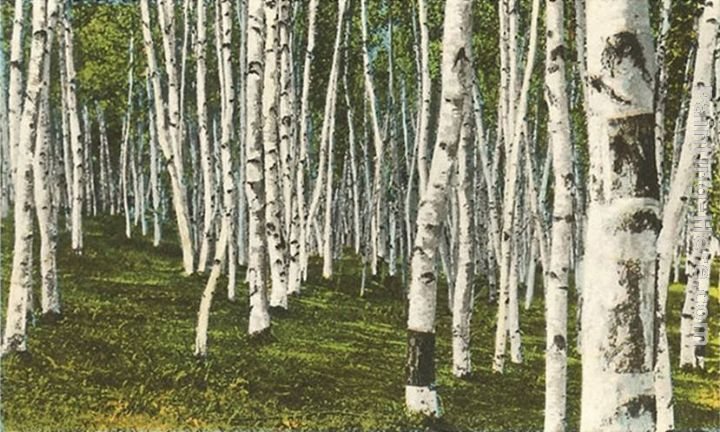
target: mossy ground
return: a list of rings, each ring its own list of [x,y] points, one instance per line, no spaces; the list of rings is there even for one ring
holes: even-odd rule
[[[222,282],[213,304],[209,336],[210,358],[202,362],[193,358],[194,323],[205,276],[183,276],[179,248],[171,242],[154,249],[147,238],[125,239],[121,218],[100,218],[86,221],[85,254],[75,257],[69,250],[67,235],[61,236],[58,258],[64,312],[61,322],[36,321],[29,328],[29,355],[4,357],[2,367],[2,411],[6,430],[153,430],[208,429],[405,430],[429,427],[445,430],[538,430],[542,428],[544,382],[544,331],[542,293],[529,311],[521,311],[525,364],[509,364],[504,375],[493,374],[490,369],[494,336],[495,307],[486,303],[487,291],[479,282],[473,325],[473,359],[476,372],[466,381],[451,376],[450,319],[444,290],[440,290],[438,314],[437,381],[445,413],[442,421],[431,425],[404,414],[405,290],[398,278],[369,279],[365,297],[359,297],[361,267],[358,260],[348,255],[335,265],[336,277],[327,282],[320,277],[320,264],[313,260],[303,295],[291,299],[289,313],[273,317],[272,335],[256,341],[247,337],[247,301],[243,284],[237,302],[229,302]],[[710,307],[712,341],[706,371],[674,371],[677,422],[680,429],[720,428],[719,359],[718,290],[714,287]],[[569,360],[569,426],[578,428],[581,366],[574,349]],[[674,366],[677,362],[678,328],[683,286],[673,285],[670,295],[670,338]],[[11,227],[2,226],[2,265],[3,295],[6,299],[12,248]],[[575,344],[574,319],[570,320],[571,347]]]

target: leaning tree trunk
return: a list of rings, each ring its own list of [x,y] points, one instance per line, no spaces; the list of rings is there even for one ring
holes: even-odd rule
[[[249,291],[249,303],[250,307],[248,325],[249,335],[259,334],[269,329],[270,323],[266,290],[266,267],[267,251],[264,233],[265,225],[264,211],[265,207],[262,114],[263,82],[265,62],[264,48],[265,44],[265,21],[264,0],[248,0],[248,7],[247,59],[248,69],[246,84],[246,105],[247,109],[245,186],[248,205],[248,256],[247,279]]]
[[[371,119],[373,139],[375,150],[375,159],[372,192],[371,240],[370,238],[372,252],[371,261],[372,275],[377,274],[379,257],[384,257],[383,245],[384,231],[382,226],[383,198],[383,184],[382,179],[384,151],[384,143],[380,131],[377,96],[374,87],[369,50],[369,41],[368,18],[366,0],[361,0],[361,11],[364,83],[366,97]]]
[[[234,114],[234,88],[232,72],[231,44],[232,36],[232,21],[230,0],[220,0],[219,5],[221,18],[216,24],[220,26],[221,43],[222,47],[219,66],[223,88],[221,105],[221,142],[220,146],[223,183],[223,214],[219,239],[215,252],[215,256],[210,276],[202,296],[198,317],[196,333],[195,355],[203,357],[207,355],[207,336],[209,316],[212,299],[220,275],[233,240],[231,235],[234,222],[235,198],[235,183],[233,174],[232,153],[231,149]],[[231,284],[235,275],[229,274],[228,278]],[[230,286],[229,291],[233,291],[235,286]]]
[[[589,80],[588,121],[590,165],[590,205],[588,210],[587,235],[586,268],[584,272],[582,321],[582,371],[581,431],[616,430],[655,431],[655,395],[653,378],[655,315],[656,240],[660,228],[659,209],[659,193],[655,160],[653,93],[655,72],[655,55],[647,1],[641,0],[588,0],[587,56]]]
[[[574,183],[569,110],[567,87],[565,57],[561,54],[565,51],[564,6],[561,2],[550,0],[546,2],[546,39],[545,97],[548,108],[548,129],[555,181],[549,264],[549,268],[543,271],[548,275],[545,295],[546,307],[545,417],[544,426],[545,432],[564,432],[567,424],[566,404],[567,400],[567,297],[569,282],[570,256],[572,241],[573,199]]]
[[[15,156],[16,164],[15,186],[14,223],[15,236],[13,250],[13,258],[7,306],[6,322],[2,344],[2,354],[10,352],[23,352],[27,350],[26,337],[26,316],[32,288],[33,205],[33,187],[32,180],[33,144],[36,138],[36,130],[42,85],[42,77],[47,39],[46,15],[47,1],[41,0],[33,2],[32,23],[32,38],[29,61],[27,68],[27,85],[20,123],[20,128]],[[49,10],[53,10],[55,1],[51,0]]]
[[[439,415],[439,403],[434,384],[435,378],[434,356],[435,346],[435,326],[437,279],[435,271],[435,256],[440,238],[440,231],[446,215],[446,204],[450,179],[454,166],[464,113],[464,102],[470,94],[471,82],[471,63],[468,36],[471,32],[471,0],[448,0],[445,7],[442,64],[442,93],[437,143],[434,153],[428,180],[428,186],[419,206],[417,220],[417,232],[412,262],[409,294],[406,399],[407,408],[411,411],[431,415]]]
[[[694,166],[698,149],[705,144],[702,140],[707,136],[707,130],[698,138],[698,129],[690,125],[707,126],[707,120],[713,114],[710,110],[713,57],[717,38],[716,34],[720,17],[720,2],[706,2],[698,31],[698,45],[695,60],[689,112],[685,130],[684,142],[677,168],[673,164],[670,190],[663,209],[662,229],[657,242],[658,261],[656,318],[658,327],[654,374],[657,403],[657,432],[665,432],[675,428],[674,419],[670,358],[667,338],[666,309],[670,272],[673,254],[682,225],[682,215],[694,176],[695,170]]]
[[[183,257],[183,266],[186,274],[193,274],[194,254],[191,233],[186,188],[183,176],[182,159],[177,141],[178,137],[175,129],[168,125],[168,117],[174,117],[174,111],[166,115],[166,105],[163,99],[160,78],[160,73],[157,63],[155,49],[153,44],[148,0],[141,0],[140,4],[144,44],[153,91],[158,141],[164,155],[172,189],[172,199],[177,222]]]

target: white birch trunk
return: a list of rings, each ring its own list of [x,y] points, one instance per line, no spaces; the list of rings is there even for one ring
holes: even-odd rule
[[[53,195],[53,188],[56,183],[55,172],[55,163],[51,140],[50,121],[51,114],[49,97],[50,87],[50,81],[51,51],[59,10],[57,1],[52,0],[47,3],[47,28],[40,95],[40,100],[38,104],[37,125],[33,165],[33,177],[34,195],[41,243],[40,250],[41,300],[42,314],[46,316],[58,315],[61,313],[60,298],[57,281],[56,251],[57,247],[57,206],[59,197]]]
[[[474,296],[473,281],[474,277],[473,240],[472,232],[474,228],[474,206],[472,186],[474,171],[474,159],[473,148],[475,144],[475,138],[473,124],[472,96],[468,94],[465,101],[462,129],[458,151],[458,183],[457,187],[459,211],[458,232],[458,256],[456,276],[454,285],[452,319],[453,375],[460,377],[465,377],[471,374],[470,325]]]
[[[63,19],[64,38],[63,42],[65,65],[65,71],[67,78],[66,102],[68,109],[73,171],[72,177],[73,181],[73,193],[71,213],[72,226],[71,239],[71,247],[76,254],[81,254],[83,246],[82,215],[84,203],[84,185],[85,181],[83,159],[83,133],[81,129],[77,99],[77,76],[74,61],[74,34],[70,17],[70,7],[67,3]]]
[[[37,124],[42,84],[43,65],[47,40],[47,1],[41,0],[33,3],[32,20],[32,39],[26,77],[27,86],[23,106],[17,145],[14,155],[16,163],[14,217],[15,236],[13,250],[13,260],[7,304],[6,322],[2,344],[2,354],[13,352],[23,352],[27,350],[26,319],[32,288],[33,203],[33,188],[32,177],[33,149],[37,130],[33,126]],[[51,0],[51,11],[55,2]]]
[[[588,0],[587,57],[590,84],[588,106],[590,169],[589,189],[591,198],[588,211],[587,236],[586,266],[584,273],[582,316],[582,370],[581,431],[655,431],[655,394],[653,378],[656,242],[659,229],[659,193],[655,160],[653,97],[655,70],[655,56],[647,1],[607,0]]]
[[[543,270],[548,274],[545,287],[546,315],[545,401],[544,431],[549,432],[565,432],[567,425],[567,320],[570,256],[572,244],[573,204],[574,183],[569,105],[568,101],[565,56],[566,51],[564,7],[563,3],[550,0],[546,1],[546,34],[545,97],[548,108],[548,123],[549,145],[552,150],[548,152],[548,158],[552,157],[552,161],[555,181],[550,245],[549,268]]]
[[[417,219],[417,232],[411,270],[409,297],[406,403],[408,410],[432,416],[440,415],[439,400],[434,386],[435,378],[434,358],[435,342],[436,286],[435,256],[439,240],[439,233],[446,214],[446,203],[451,174],[454,168],[456,152],[461,133],[464,103],[471,90],[471,63],[468,36],[471,32],[471,0],[447,0],[445,7],[442,63],[442,94],[437,144],[434,152],[426,191],[420,203]]]
[[[270,303],[272,307],[287,309],[287,282],[286,241],[283,230],[283,212],[281,186],[281,173],[278,128],[279,97],[278,50],[278,35],[279,13],[274,0],[265,0],[266,35],[265,42],[265,61],[262,110],[263,118],[264,162],[265,188],[265,223],[267,243],[269,255],[272,285]]]
[[[384,143],[381,135],[378,114],[378,105],[373,80],[369,51],[369,36],[366,0],[361,0],[361,10],[364,83],[366,97],[371,119],[373,139],[375,150],[375,157],[372,193],[373,214],[371,218],[371,246],[372,250],[371,263],[372,274],[376,276],[378,269],[378,258],[384,255],[382,248],[384,233],[382,226],[383,197],[382,166],[384,155]]]
[[[430,75],[429,48],[429,36],[426,0],[418,0],[418,16],[420,31],[420,50],[420,103],[418,119],[417,144],[418,142],[418,159],[417,163],[419,179],[419,197],[422,198],[427,181],[428,169],[430,130],[432,83]]]
[[[526,128],[522,125],[526,118],[530,80],[534,66],[537,32],[537,24],[539,12],[539,0],[533,0],[530,35],[531,37],[528,49],[528,56],[525,68],[522,86],[516,112],[509,113],[508,131],[512,132],[512,141],[508,142],[506,148],[506,174],[503,202],[503,220],[501,238],[500,283],[498,320],[496,328],[495,349],[493,365],[493,370],[497,372],[503,372],[508,331],[512,331],[508,318],[512,318],[510,313],[512,308],[513,294],[517,292],[517,287],[513,285],[513,279],[517,283],[511,268],[511,263],[515,263],[513,249],[516,237],[515,215],[514,207],[518,183],[518,167],[520,159],[520,148]],[[510,75],[510,83],[508,91],[514,102],[514,82],[513,67],[511,58]],[[514,350],[516,354],[519,347],[516,345]],[[510,57],[514,55],[511,48]],[[516,42],[511,40],[511,46]]]
[[[664,432],[675,429],[670,360],[667,336],[666,313],[667,296],[673,252],[678,241],[685,202],[692,183],[695,170],[693,166],[699,148],[704,145],[708,134],[706,121],[712,116],[711,105],[711,89],[713,66],[713,54],[717,38],[716,34],[720,17],[720,5],[716,2],[706,2],[698,31],[698,46],[696,54],[688,118],[685,130],[684,141],[677,168],[673,166],[670,190],[662,211],[662,226],[657,243],[657,303],[655,311],[658,329],[654,371],[655,388],[657,400],[657,432]],[[694,128],[689,125],[699,125]]]
[[[305,167],[310,136],[308,125],[310,112],[309,99],[312,78],[311,69],[314,57],[316,24],[316,16],[320,0],[310,0],[308,7],[308,32],[303,72],[303,84],[301,93],[300,128],[300,144],[298,164],[296,168],[296,194],[298,198],[297,212],[300,222],[298,236],[298,252],[302,277],[306,278],[308,257],[307,253],[308,225],[309,221],[306,217],[305,210]],[[299,292],[300,281],[292,280],[289,289],[293,292]]]
[[[194,270],[194,254],[190,228],[186,189],[184,182],[182,166],[182,158],[178,149],[176,130],[173,129],[178,125],[168,125],[165,112],[165,103],[162,96],[162,88],[160,82],[160,72],[157,65],[150,24],[150,14],[148,0],[141,0],[140,4],[143,32],[144,45],[148,64],[154,98],[156,121],[158,133],[158,140],[166,161],[167,170],[171,181],[173,206],[175,211],[183,258],[183,267],[186,274],[192,274]],[[171,106],[171,112],[168,117],[174,118]]]
[[[24,0],[15,0],[14,5],[13,28],[10,43],[8,97],[8,128],[9,150],[11,174],[11,180],[14,182],[17,169],[16,156],[18,152],[20,128],[20,124],[23,108],[24,87],[23,80],[24,48],[23,50],[24,26]]]
[[[196,88],[198,127],[198,136],[203,187],[203,208],[202,237],[198,262],[198,272],[205,272],[214,236],[214,231],[216,192],[212,170],[214,162],[209,142],[207,102],[206,93],[206,77],[207,73],[206,58],[207,35],[206,24],[206,12],[205,1],[198,0],[196,8],[197,14],[197,32],[195,44],[196,66]]]
[[[248,258],[247,279],[249,291],[249,303],[250,307],[248,329],[250,335],[260,334],[268,329],[270,325],[266,287],[266,267],[267,252],[265,234],[265,208],[263,146],[263,127],[262,106],[265,57],[264,52],[266,32],[264,0],[248,0],[248,20],[247,49],[248,71],[246,85],[247,126],[246,131],[246,172],[245,183],[248,206]]]

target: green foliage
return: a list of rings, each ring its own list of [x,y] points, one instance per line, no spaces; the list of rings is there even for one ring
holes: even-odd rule
[[[222,280],[213,305],[209,334],[210,356],[205,362],[192,357],[196,314],[205,276],[184,277],[180,270],[180,250],[173,241],[155,250],[147,239],[124,239],[122,217],[88,220],[85,255],[73,256],[66,234],[61,237],[59,256],[64,318],[55,324],[39,320],[29,328],[29,356],[3,358],[2,376],[4,424],[8,430],[140,430],[203,429],[406,430],[427,426],[449,430],[524,430],[541,428],[543,412],[544,330],[543,305],[540,299],[522,317],[526,364],[509,366],[505,376],[490,372],[496,308],[487,304],[484,284],[479,281],[472,327],[475,373],[465,381],[451,376],[450,320],[444,286],[440,288],[437,356],[438,384],[445,414],[441,424],[428,425],[404,413],[405,296],[398,278],[370,279],[366,298],[358,297],[361,269],[357,259],[347,255],[337,263],[337,276],[329,282],[320,279],[320,260],[312,260],[307,287],[301,296],[292,298],[288,314],[274,317],[271,336],[257,341],[247,337],[247,299],[244,289],[236,303],[227,302]],[[720,406],[714,387],[720,377],[718,337],[712,339],[706,372],[675,371],[676,413],[680,429],[718,426],[716,413]],[[581,369],[577,354],[571,351],[568,388],[569,425],[578,425]],[[681,285],[673,285],[670,295],[670,347],[679,345],[678,326],[683,293]],[[11,255],[11,230],[3,226],[2,257],[3,280],[7,280]],[[574,346],[575,327],[570,319],[570,345]],[[711,322],[710,335],[718,335],[718,322]],[[672,365],[677,364],[677,350],[673,350]],[[573,297],[569,317],[575,317]]]

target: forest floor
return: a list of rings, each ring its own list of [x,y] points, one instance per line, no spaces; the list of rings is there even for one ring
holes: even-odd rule
[[[210,429],[403,430],[429,428],[439,430],[542,430],[544,389],[544,323],[541,291],[530,310],[521,312],[525,363],[507,365],[505,375],[493,374],[491,368],[496,309],[487,303],[487,290],[479,289],[472,323],[474,374],[465,381],[451,376],[450,316],[444,289],[439,297],[437,336],[437,382],[444,412],[443,420],[430,424],[404,414],[405,300],[399,278],[369,279],[365,297],[359,297],[361,267],[357,259],[348,255],[335,265],[336,276],[328,282],[321,278],[320,263],[313,260],[303,295],[291,299],[288,313],[273,317],[272,336],[258,340],[247,337],[247,296],[241,284],[237,301],[229,302],[222,282],[213,303],[209,335],[209,358],[201,363],[192,356],[196,315],[206,276],[183,276],[179,247],[166,241],[157,249],[145,238],[126,239],[121,218],[100,218],[86,221],[85,254],[75,257],[70,251],[67,235],[61,236],[58,258],[64,315],[60,322],[34,322],[29,328],[29,355],[4,357],[2,367],[2,412],[5,429],[14,431],[67,430],[185,430]],[[706,371],[674,371],[677,426],[682,430],[720,428],[720,325],[717,290],[714,286],[710,306],[711,336]],[[578,429],[581,367],[574,348],[569,359],[568,405],[570,430]],[[683,298],[683,285],[673,285],[670,295],[670,338],[673,366],[677,364],[679,316]],[[2,297],[6,299],[12,248],[12,228],[5,224],[2,234]],[[575,347],[575,323],[571,318],[570,345]]]

